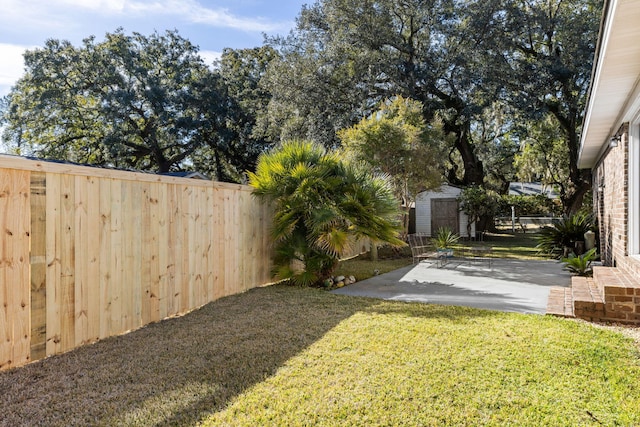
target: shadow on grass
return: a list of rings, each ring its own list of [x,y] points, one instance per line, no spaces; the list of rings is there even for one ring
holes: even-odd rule
[[[321,291],[272,286],[219,300],[185,316],[153,324],[124,336],[112,338],[20,368],[0,373],[0,425],[13,426],[30,425],[192,425],[208,413],[222,409],[235,396],[274,373],[286,361],[316,341],[345,318],[375,302],[362,299],[337,298]]]
[[[193,425],[209,414],[223,409],[234,397],[273,374],[291,358],[320,339],[340,322],[358,312],[396,313],[452,319],[496,314],[466,308],[420,307],[365,298],[341,297],[317,290],[294,288],[278,285],[221,299],[183,317],[160,322],[123,336],[112,338],[0,374],[0,425],[12,426],[33,425],[62,426],[83,425],[152,425],[156,426]]]

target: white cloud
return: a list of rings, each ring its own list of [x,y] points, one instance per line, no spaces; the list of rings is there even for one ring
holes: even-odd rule
[[[126,0],[58,0],[56,1],[54,0],[46,3],[61,3],[59,4],[75,7],[80,7],[85,9],[101,11],[102,12],[119,13],[123,12],[125,6]]]
[[[124,15],[128,17],[143,17],[147,19],[152,19],[151,15],[174,17],[190,22],[216,27],[229,28],[249,32],[274,32],[290,28],[291,22],[275,22],[265,18],[238,16],[224,8],[206,7],[196,0],[154,0],[150,1],[138,0],[33,0],[28,2],[23,0],[3,0],[2,12],[5,16],[0,18],[0,22],[4,21],[8,26],[13,22],[31,21],[31,25],[41,28],[64,25],[65,20],[68,25],[74,21],[73,13],[82,10],[102,15],[113,16]],[[52,20],[53,15],[57,19]]]
[[[19,0],[1,0],[2,4],[0,16],[0,25],[6,30],[23,31],[34,31],[38,32],[61,28],[66,26],[66,20],[64,14],[60,14],[60,7],[54,3],[55,0],[49,2],[45,0],[35,0],[30,2]]]
[[[221,8],[215,9],[205,7],[195,0],[163,0],[152,2],[143,2],[133,0],[126,3],[125,10],[140,13],[150,13],[179,16],[191,22],[204,24],[219,27],[231,28],[251,32],[271,32],[279,29],[284,25],[277,23],[271,22],[263,18],[241,17],[236,16],[230,13],[228,9]]]
[[[16,80],[22,76],[24,72],[24,64],[22,56],[25,50],[29,49],[31,47],[2,43],[0,43],[0,90],[5,90],[8,92],[9,87],[15,84]],[[7,93],[0,93],[1,96]]]
[[[213,62],[221,58],[222,53],[217,51],[204,50],[200,50],[198,55],[202,58],[206,65],[211,66],[212,66]]]

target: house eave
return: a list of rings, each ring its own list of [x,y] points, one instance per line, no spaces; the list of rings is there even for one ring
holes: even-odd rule
[[[631,120],[633,115],[640,107],[640,46],[635,28],[640,20],[640,2],[633,0],[610,0],[605,2],[589,94],[580,144],[578,164],[579,168],[592,168],[607,149],[611,138],[623,123]]]

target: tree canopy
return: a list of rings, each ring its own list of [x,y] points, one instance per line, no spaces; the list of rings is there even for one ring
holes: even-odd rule
[[[352,127],[340,130],[338,134],[344,151],[348,156],[366,164],[375,171],[389,176],[397,199],[403,202],[405,209],[405,233],[408,228],[408,211],[418,192],[439,187],[442,183],[442,149],[446,143],[441,123],[436,119],[427,126],[422,113],[422,106],[420,102],[397,96],[394,100],[384,100],[375,112]]]
[[[19,153],[160,172],[195,167],[220,179],[240,181],[245,171],[254,169],[259,154],[277,142],[292,139],[312,140],[328,148],[340,147],[348,129],[376,113],[383,101],[400,97],[420,103],[421,119],[428,127],[438,122],[441,129],[439,156],[434,160],[449,183],[506,192],[510,181],[526,172],[526,159],[542,159],[530,153],[542,151],[549,160],[547,142],[553,140],[554,162],[566,165],[549,183],[558,186],[565,212],[576,211],[590,186],[590,171],[577,169],[579,136],[602,4],[596,0],[375,0],[360,2],[345,0],[320,0],[303,7],[293,29],[288,35],[268,38],[262,47],[238,50],[226,49],[214,68],[207,67],[198,56],[198,49],[175,32],[146,36],[115,31],[99,43],[91,36],[78,48],[65,41],[49,40],[44,47],[25,53],[26,71],[3,104],[4,140]]]
[[[137,33],[129,35],[120,30],[106,35],[100,43],[93,37],[86,38],[78,48],[67,41],[47,40],[45,47],[25,52],[26,72],[7,97],[2,120],[6,123],[4,141],[18,153],[91,164],[165,172],[195,167],[222,180],[239,180],[246,169],[254,169],[258,155],[268,143],[265,139],[251,139],[255,113],[250,106],[252,101],[263,101],[264,95],[250,94],[243,86],[257,86],[243,70],[262,70],[269,59],[267,47],[263,62],[235,65],[233,60],[243,55],[249,57],[252,53],[225,51],[218,70],[211,70],[198,55],[198,48],[174,31],[147,36]]]
[[[563,201],[567,210],[575,209],[582,195],[589,187],[588,172],[577,170],[578,134],[598,28],[600,4],[593,0],[554,0],[550,1],[492,0],[488,1],[422,0],[353,2],[345,0],[323,0],[302,9],[296,28],[286,37],[270,39],[270,44],[281,52],[282,57],[273,64],[266,81],[273,95],[268,110],[272,130],[286,136],[304,136],[331,146],[337,145],[336,132],[371,114],[381,100],[399,95],[422,102],[424,120],[429,123],[436,115],[442,120],[445,133],[452,135],[446,174],[449,183],[487,186],[487,167],[510,165],[492,156],[512,159],[519,140],[527,137],[528,129],[522,124],[551,114],[555,117],[569,151],[570,181]],[[502,106],[499,127],[503,128],[489,142],[501,150],[487,149],[486,133],[478,132],[498,103]],[[515,173],[503,170],[490,178],[496,180],[509,180]],[[495,186],[503,189],[508,187],[498,182]]]

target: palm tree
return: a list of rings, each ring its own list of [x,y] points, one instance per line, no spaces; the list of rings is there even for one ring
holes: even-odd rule
[[[269,200],[275,207],[272,234],[275,246],[274,271],[277,278],[290,278],[296,283],[304,285],[316,284],[331,276],[342,255],[348,252],[357,238],[368,237],[374,242],[384,242],[397,246],[405,244],[397,237],[401,227],[399,220],[398,206],[386,177],[372,174],[358,164],[343,161],[336,153],[325,150],[322,146],[307,141],[290,141],[260,156],[255,173],[249,173],[250,184],[254,187],[254,195]]]

